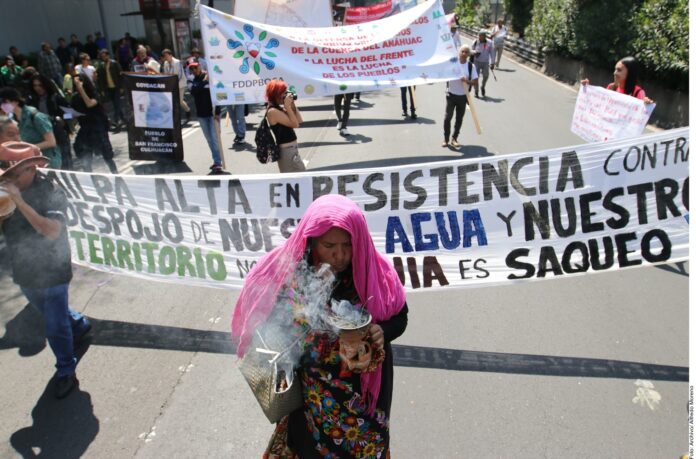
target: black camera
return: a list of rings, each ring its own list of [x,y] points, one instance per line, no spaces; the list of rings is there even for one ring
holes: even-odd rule
[[[293,100],[297,100],[297,94],[294,92],[288,90],[285,94],[285,97],[287,97],[287,95],[291,95],[293,99]]]

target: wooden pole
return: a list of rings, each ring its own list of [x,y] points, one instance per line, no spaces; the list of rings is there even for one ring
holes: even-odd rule
[[[471,114],[474,121],[477,133],[477,134],[481,135],[482,134],[482,130],[480,124],[475,107],[473,103],[473,99],[469,90],[466,93],[468,102],[470,109]]]
[[[225,150],[221,140],[221,135],[220,122],[219,117],[214,117],[214,121],[216,132],[217,139],[218,143],[218,146],[220,150],[220,154],[222,166],[222,168],[226,170],[225,154]]]

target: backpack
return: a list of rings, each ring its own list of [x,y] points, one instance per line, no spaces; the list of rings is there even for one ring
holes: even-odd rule
[[[277,144],[272,130],[267,121],[267,111],[257,130],[255,135],[256,151],[256,155],[257,159],[260,163],[265,164],[278,161],[280,154],[280,148]]]

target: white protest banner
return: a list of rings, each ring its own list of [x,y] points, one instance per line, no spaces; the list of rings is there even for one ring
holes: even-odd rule
[[[288,238],[310,202],[327,192],[345,194],[363,209],[377,249],[391,260],[408,289],[457,288],[504,284],[686,260],[688,256],[688,127],[643,137],[534,152],[471,160],[460,160],[387,168],[222,177],[117,176],[60,171],[47,171],[69,195],[68,228],[75,263],[105,271],[170,282],[240,289],[250,268],[263,255]]]
[[[461,75],[461,68],[457,62],[456,52],[439,0],[430,0],[407,11],[369,24],[322,28],[291,28],[267,25],[234,17],[201,5],[199,9],[211,84],[211,97],[216,105],[264,102],[265,84],[273,78],[282,78],[302,98],[321,96],[451,80]]]
[[[265,24],[292,27],[329,27],[333,26],[331,2],[327,0],[234,0],[233,16]]]
[[[584,85],[579,90],[571,126],[571,131],[585,140],[590,142],[611,140],[638,136],[642,134],[656,104],[646,105],[642,100],[597,86]]]

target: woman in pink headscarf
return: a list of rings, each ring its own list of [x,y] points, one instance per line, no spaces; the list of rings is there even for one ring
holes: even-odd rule
[[[393,381],[393,362],[390,342],[402,334],[407,326],[407,309],[404,290],[392,265],[376,251],[363,214],[356,204],[343,196],[329,195],[318,198],[310,205],[294,232],[288,240],[261,259],[248,276],[233,315],[232,334],[238,341],[237,354],[243,356],[257,327],[290,311],[287,327],[307,330],[307,326],[282,300],[296,283],[296,274],[304,261],[313,266],[328,264],[336,277],[329,298],[364,305],[373,318],[366,334],[373,350],[373,360],[368,369],[352,371],[339,355],[339,341],[334,334],[310,330],[304,338],[300,363],[297,369],[303,392],[303,406],[279,421],[263,458],[389,457],[389,419]]]

